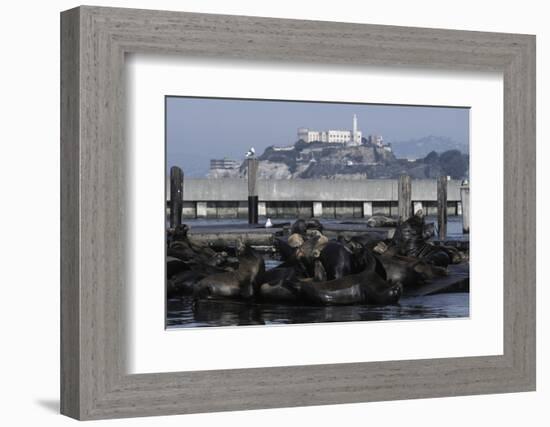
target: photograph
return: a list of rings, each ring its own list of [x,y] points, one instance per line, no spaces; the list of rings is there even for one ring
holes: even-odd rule
[[[233,326],[462,318],[470,316],[469,250],[470,230],[469,177],[470,109],[466,106],[424,106],[292,100],[220,98],[166,95],[165,99],[166,189],[165,221],[166,247],[166,328],[224,327]]]

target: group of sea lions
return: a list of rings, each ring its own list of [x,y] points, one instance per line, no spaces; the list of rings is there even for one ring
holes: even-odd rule
[[[448,264],[461,262],[466,256],[454,248],[434,244],[428,241],[434,234],[433,224],[425,224],[424,217],[420,211],[406,221],[398,223],[392,239],[381,239],[369,233],[348,238],[329,239],[323,232],[323,225],[317,220],[297,220],[292,226],[288,238],[275,237],[274,245],[283,262],[275,268],[266,270],[263,256],[248,245],[238,244],[233,253],[217,252],[207,246],[192,242],[187,236],[188,226],[182,225],[168,233],[167,294],[169,298],[191,294],[196,300],[227,299],[256,302],[291,303],[314,305],[336,305],[369,304],[383,305],[396,304],[403,293],[437,276],[446,275]]]

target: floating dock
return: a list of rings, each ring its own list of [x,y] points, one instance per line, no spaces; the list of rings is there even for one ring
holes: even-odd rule
[[[270,228],[266,228],[262,226],[245,224],[215,225],[199,225],[191,227],[188,234],[189,238],[193,241],[211,246],[232,246],[239,240],[244,244],[249,244],[252,246],[273,246],[275,237],[287,236],[290,232],[290,223],[280,226],[275,226]],[[375,235],[381,239],[392,238],[395,228],[377,228],[367,227],[366,224],[331,224],[324,226],[323,233],[330,239],[335,239],[341,236],[350,237],[367,233]]]
[[[255,247],[266,247],[273,246],[275,237],[279,237],[288,236],[290,232],[290,223],[284,223],[279,226],[276,222],[274,227],[268,228],[258,225],[249,225],[244,223],[242,224],[224,224],[202,225],[192,225],[189,231],[189,238],[193,241],[215,247],[219,247],[228,246],[233,247],[239,241],[244,244],[248,244]],[[375,236],[381,239],[387,239],[392,238],[395,231],[394,227],[370,227],[364,222],[344,222],[338,223],[323,224],[323,234],[330,239],[336,239],[341,236],[346,237],[351,237],[359,235],[368,234]],[[434,244],[443,244],[455,247],[461,250],[469,250],[469,240],[448,240],[442,241],[434,240]]]

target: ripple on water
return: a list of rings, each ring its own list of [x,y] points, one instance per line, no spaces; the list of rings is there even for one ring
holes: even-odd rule
[[[449,293],[438,295],[402,298],[397,306],[373,306],[363,305],[341,306],[330,306],[326,307],[314,306],[267,304],[253,304],[236,301],[201,301],[194,304],[191,297],[169,300],[167,306],[167,326],[171,328],[206,327],[249,325],[292,324],[331,322],[366,321],[385,320],[406,320],[444,318],[457,318],[469,316],[469,293]]]

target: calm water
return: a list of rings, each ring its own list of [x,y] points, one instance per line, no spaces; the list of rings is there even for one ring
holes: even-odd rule
[[[187,298],[168,301],[167,327],[174,328],[220,326],[284,324],[359,321],[388,320],[398,319],[403,320],[435,318],[453,318],[469,316],[469,293],[449,293],[431,296],[402,298],[397,306],[369,306],[363,305],[322,307],[313,306],[263,304],[249,304],[241,302],[203,301],[193,304],[192,298]]]
[[[469,293],[447,293],[436,295],[417,297],[402,297],[396,306],[376,306],[360,305],[323,307],[319,306],[286,305],[276,304],[254,304],[237,301],[201,301],[194,304],[191,296],[167,301],[167,328],[211,327],[246,325],[294,324],[311,323],[386,320],[406,320],[436,318],[456,318],[469,316]],[[461,240],[469,238],[463,235],[461,217],[451,215],[448,219],[447,239],[452,240]],[[242,219],[230,220],[194,220],[186,221],[190,226],[201,225],[245,224]],[[275,260],[266,260],[266,269],[275,267],[279,262]],[[323,224],[336,224],[343,220],[323,220]],[[436,217],[427,217],[425,222],[436,222]],[[277,223],[286,221],[277,218]],[[353,220],[354,223],[362,220]]]

